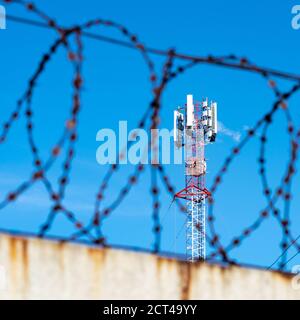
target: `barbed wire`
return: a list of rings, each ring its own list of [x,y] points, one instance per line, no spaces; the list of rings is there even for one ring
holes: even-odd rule
[[[146,167],[141,163],[136,165],[132,174],[128,177],[109,206],[103,207],[103,200],[113,177],[118,171],[120,164],[116,163],[109,167],[100,184],[96,196],[93,213],[86,225],[77,218],[77,214],[68,209],[64,201],[67,186],[71,183],[71,174],[78,138],[78,121],[82,105],[81,97],[84,80],[82,70],[85,61],[84,42],[85,38],[101,41],[135,50],[140,54],[149,71],[148,79],[150,83],[152,98],[138,125],[138,129],[158,129],[161,121],[162,97],[171,81],[178,78],[188,70],[200,64],[214,65],[220,68],[228,68],[258,74],[265,80],[275,96],[275,101],[268,112],[261,116],[254,126],[248,130],[247,134],[229,154],[217,174],[210,189],[208,217],[209,232],[206,236],[211,249],[208,260],[220,259],[223,264],[234,264],[238,263],[231,257],[231,251],[240,246],[261,227],[264,222],[272,216],[278,224],[282,232],[281,254],[270,267],[273,267],[280,260],[279,269],[283,270],[287,265],[300,251],[299,236],[292,235],[290,214],[292,195],[292,183],[295,176],[300,138],[300,129],[295,124],[290,112],[288,102],[300,89],[300,76],[255,65],[246,58],[233,55],[218,57],[210,55],[203,57],[180,53],[174,49],[164,50],[148,47],[132,32],[122,25],[110,20],[94,19],[83,24],[65,28],[41,10],[33,3],[21,0],[0,0],[8,5],[20,5],[41,21],[9,15],[8,20],[54,31],[57,38],[41,58],[26,87],[25,91],[17,101],[16,105],[0,131],[0,146],[9,139],[10,130],[21,117],[23,111],[25,117],[27,137],[33,161],[33,170],[28,179],[9,192],[5,198],[0,201],[0,211],[7,207],[38,182],[42,183],[49,196],[51,207],[46,219],[41,225],[36,234],[40,237],[51,237],[49,233],[58,215],[62,214],[74,226],[74,233],[62,241],[78,241],[85,236],[91,244],[102,246],[111,246],[103,230],[103,221],[111,216],[138,183]],[[258,137],[260,145],[258,163],[263,194],[266,204],[254,221],[235,236],[225,245],[216,226],[216,216],[214,209],[216,194],[234,161],[249,142]],[[46,70],[50,62],[60,49],[65,49],[67,59],[73,69],[73,77],[72,84],[73,92],[70,112],[59,139],[52,148],[48,158],[42,159],[34,133],[35,122],[32,102],[40,77]],[[161,200],[161,191],[158,178],[182,214],[186,216],[186,208],[178,199],[174,199],[175,189],[163,165],[158,162],[158,135],[153,135],[151,141],[150,148],[153,153],[153,161],[150,166],[151,177],[149,190],[152,198],[152,228],[154,242],[152,250],[156,254],[161,252],[162,222],[160,218]],[[266,146],[269,140],[269,132],[275,115],[281,111],[285,116],[290,147],[289,158],[278,187],[272,188],[267,176],[267,157]],[[63,164],[58,184],[55,188],[47,176],[49,171],[62,155],[64,155]],[[119,32],[127,40],[121,40],[104,36],[89,31],[97,27],[110,28]],[[281,78],[292,82],[291,89],[285,92],[280,90],[274,78]],[[165,56],[165,60],[162,70],[158,72],[151,55]],[[297,253],[288,259],[288,250],[293,246]],[[282,212],[277,204],[281,199],[284,203]],[[125,157],[125,150],[120,150],[119,159]],[[131,139],[136,137],[136,133],[132,133]],[[134,142],[130,139],[128,147]]]

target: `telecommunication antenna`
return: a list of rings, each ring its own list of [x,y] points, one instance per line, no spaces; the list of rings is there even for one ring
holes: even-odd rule
[[[205,260],[206,254],[206,198],[211,195],[205,185],[206,166],[205,151],[205,145],[215,142],[217,133],[217,102],[212,102],[208,103],[208,99],[198,102],[194,102],[192,95],[187,95],[187,104],[183,107],[179,107],[174,112],[174,143],[177,148],[184,148],[185,160],[185,188],[179,192],[175,194],[175,198],[185,199],[187,202],[186,242],[186,248],[187,260],[192,262],[201,260]]]

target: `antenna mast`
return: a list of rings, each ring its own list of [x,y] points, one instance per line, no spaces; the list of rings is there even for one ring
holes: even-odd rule
[[[185,155],[185,188],[179,192],[175,194],[176,198],[186,199],[187,203],[186,242],[186,248],[187,260],[192,262],[206,259],[206,232],[205,228],[206,222],[206,198],[210,196],[210,192],[206,189],[205,182],[206,168],[205,149],[205,145],[215,141],[217,132],[217,105],[214,101],[208,104],[208,98],[198,103],[194,103],[192,95],[187,95],[187,103],[183,108],[179,107],[174,113],[174,137],[175,145],[179,148],[184,147]]]

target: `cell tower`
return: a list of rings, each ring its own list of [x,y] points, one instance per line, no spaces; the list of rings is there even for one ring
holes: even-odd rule
[[[184,147],[185,161],[185,188],[179,192],[175,194],[175,198],[185,199],[187,202],[186,242],[186,248],[187,260],[192,262],[201,260],[205,260],[206,254],[206,198],[210,196],[210,192],[206,189],[205,182],[206,169],[205,146],[206,145],[215,141],[217,133],[217,102],[212,102],[208,103],[208,99],[198,102],[193,102],[193,95],[187,95],[187,104],[183,107],[179,107],[174,112],[174,141],[177,148]]]

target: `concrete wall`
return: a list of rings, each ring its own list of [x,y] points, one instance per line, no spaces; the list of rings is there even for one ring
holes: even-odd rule
[[[203,264],[192,264],[155,256],[150,254],[108,249],[97,249],[75,244],[62,244],[50,241],[18,238],[0,235],[0,264],[6,272],[6,288],[0,288],[0,299],[7,299],[167,299],[300,299],[300,291],[292,288],[292,276],[279,273],[235,267],[225,268],[215,265]]]

